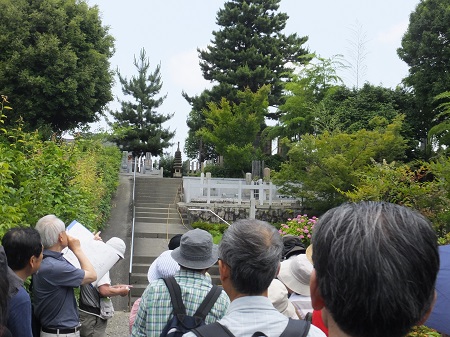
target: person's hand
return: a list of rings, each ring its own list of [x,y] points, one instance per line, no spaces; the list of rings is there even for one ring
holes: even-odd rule
[[[119,284],[118,285],[110,286],[118,290],[118,294],[123,297],[128,295],[129,292],[132,287],[131,285]]]
[[[74,252],[79,249],[81,248],[80,240],[67,234],[68,246],[68,248]]]
[[[100,238],[101,231],[98,231],[96,234],[94,231],[94,240],[101,241],[103,241],[101,237]]]

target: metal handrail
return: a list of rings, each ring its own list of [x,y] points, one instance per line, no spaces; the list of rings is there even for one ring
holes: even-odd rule
[[[205,209],[201,208],[197,209],[193,208],[188,208],[188,211],[206,211],[211,213],[217,217],[222,221],[228,225],[229,227],[231,224],[227,222],[227,221],[222,218],[217,214],[210,209]]]
[[[133,175],[133,180],[132,201],[132,218],[131,239],[130,256],[129,277],[128,284],[131,284],[132,268],[133,264],[134,244],[135,222],[135,196],[136,180],[137,158],[135,158],[134,168]],[[128,308],[130,311],[131,307],[131,290],[128,294]]]

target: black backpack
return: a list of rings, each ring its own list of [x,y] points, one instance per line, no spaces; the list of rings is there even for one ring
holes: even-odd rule
[[[217,322],[210,324],[191,330],[197,337],[234,337],[230,330],[226,327]],[[289,318],[289,321],[285,329],[279,337],[306,337],[310,329],[311,324],[309,321],[299,320]],[[252,337],[258,337],[263,336],[268,337],[263,333],[258,331],[253,334]]]
[[[169,291],[173,308],[173,317],[170,319],[160,335],[160,337],[180,337],[185,333],[195,328],[205,325],[205,318],[222,292],[222,289],[215,285],[213,285],[211,289],[193,316],[188,316],[186,313],[186,308],[182,300],[181,289],[174,277],[169,277],[163,279]]]

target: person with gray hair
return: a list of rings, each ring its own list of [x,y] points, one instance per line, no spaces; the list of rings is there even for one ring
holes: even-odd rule
[[[44,247],[43,258],[40,268],[33,278],[33,293],[34,313],[41,325],[40,337],[45,337],[57,335],[64,335],[68,337],[79,336],[80,324],[78,310],[73,288],[94,282],[98,277],[92,265],[81,249],[80,241],[66,233],[64,222],[54,215],[46,215],[37,222],[35,229],[39,232]],[[76,268],[64,259],[62,250],[67,247],[72,251],[79,261],[81,269]]]
[[[311,296],[314,309],[322,311],[322,316],[329,330],[329,336],[376,337],[398,337],[405,336],[413,326],[422,324],[430,313],[435,297],[435,283],[439,266],[439,258],[436,235],[429,221],[419,213],[406,207],[385,202],[360,202],[343,204],[326,212],[316,223],[312,237],[314,270],[311,276]]]
[[[305,321],[290,319],[278,311],[272,304],[268,297],[268,289],[272,281],[277,275],[279,270],[283,247],[283,242],[276,228],[266,222],[257,220],[237,220],[225,232],[219,247],[219,269],[222,285],[229,297],[231,302],[226,315],[217,322],[206,326],[199,327],[184,335],[188,337],[201,336],[229,336],[244,337],[251,336],[256,332],[260,336],[279,337],[283,332],[285,336],[296,336],[322,337],[326,335],[321,330]]]

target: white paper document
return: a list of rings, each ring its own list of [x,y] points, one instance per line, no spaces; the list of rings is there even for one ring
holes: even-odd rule
[[[102,241],[94,240],[94,235],[85,227],[80,223],[75,220],[67,227],[66,231],[69,235],[80,240],[81,248],[93,266],[97,274],[97,280],[92,283],[92,285],[96,286],[98,281],[110,270],[119,259],[119,257],[115,249],[106,244]],[[63,250],[63,257],[75,267],[80,268],[80,264],[76,256],[70,249],[67,248]]]

